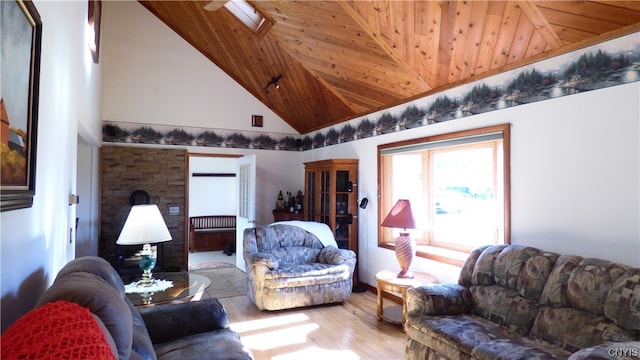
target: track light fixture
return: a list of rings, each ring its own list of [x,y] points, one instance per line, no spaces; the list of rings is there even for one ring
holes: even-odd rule
[[[279,81],[282,77],[282,75],[278,75],[277,77],[272,77],[271,79],[264,88],[264,89],[268,94],[268,88],[273,85],[276,88],[274,89],[279,89],[280,85],[279,86]]]

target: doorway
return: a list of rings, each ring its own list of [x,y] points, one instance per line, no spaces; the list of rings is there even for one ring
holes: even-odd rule
[[[190,224],[190,217],[207,216],[222,216],[235,215],[237,211],[237,159],[242,155],[232,155],[189,153],[187,157],[188,186],[187,203],[187,220]],[[236,265],[236,253],[225,248],[215,247],[210,249],[200,248],[196,251],[192,251],[191,242],[195,240],[191,238],[191,232],[187,230],[187,239],[188,269],[203,269],[220,267],[227,263]]]
[[[99,184],[99,152],[98,148],[90,144],[78,135],[77,140],[77,177],[76,190],[79,200],[76,206],[75,233],[75,257],[90,256],[98,256],[98,246],[99,212],[98,203],[94,199],[99,199],[98,188],[96,184]]]

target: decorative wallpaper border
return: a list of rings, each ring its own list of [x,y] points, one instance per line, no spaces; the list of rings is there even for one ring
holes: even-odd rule
[[[134,144],[152,144],[182,146],[194,146],[228,148],[241,148],[298,151],[300,150],[300,136],[288,135],[280,135],[271,133],[234,130],[190,127],[186,128],[177,128],[173,126],[115,122],[105,121],[103,125],[103,142]]]
[[[111,122],[105,122],[103,126],[103,142],[115,143],[161,144],[165,145],[260,149],[292,151],[304,151],[375,136],[462,118],[473,115],[623,84],[640,81],[640,33],[635,33],[513,70],[420,99],[381,113],[377,119],[362,117],[303,136],[282,135],[270,133],[196,128],[179,128],[168,126]]]

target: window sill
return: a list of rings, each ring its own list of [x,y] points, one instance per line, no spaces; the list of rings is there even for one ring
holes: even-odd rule
[[[416,257],[424,258],[451,265],[461,267],[470,253],[426,245],[416,245]],[[385,248],[392,250],[395,250],[395,243],[384,243],[378,246]]]

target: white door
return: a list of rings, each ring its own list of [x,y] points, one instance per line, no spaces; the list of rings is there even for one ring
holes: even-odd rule
[[[238,200],[236,218],[236,266],[244,272],[245,266],[243,255],[243,233],[246,228],[254,227],[256,223],[255,217],[256,183],[256,159],[255,155],[249,155],[239,158],[237,162],[238,166],[237,171],[237,187]]]

